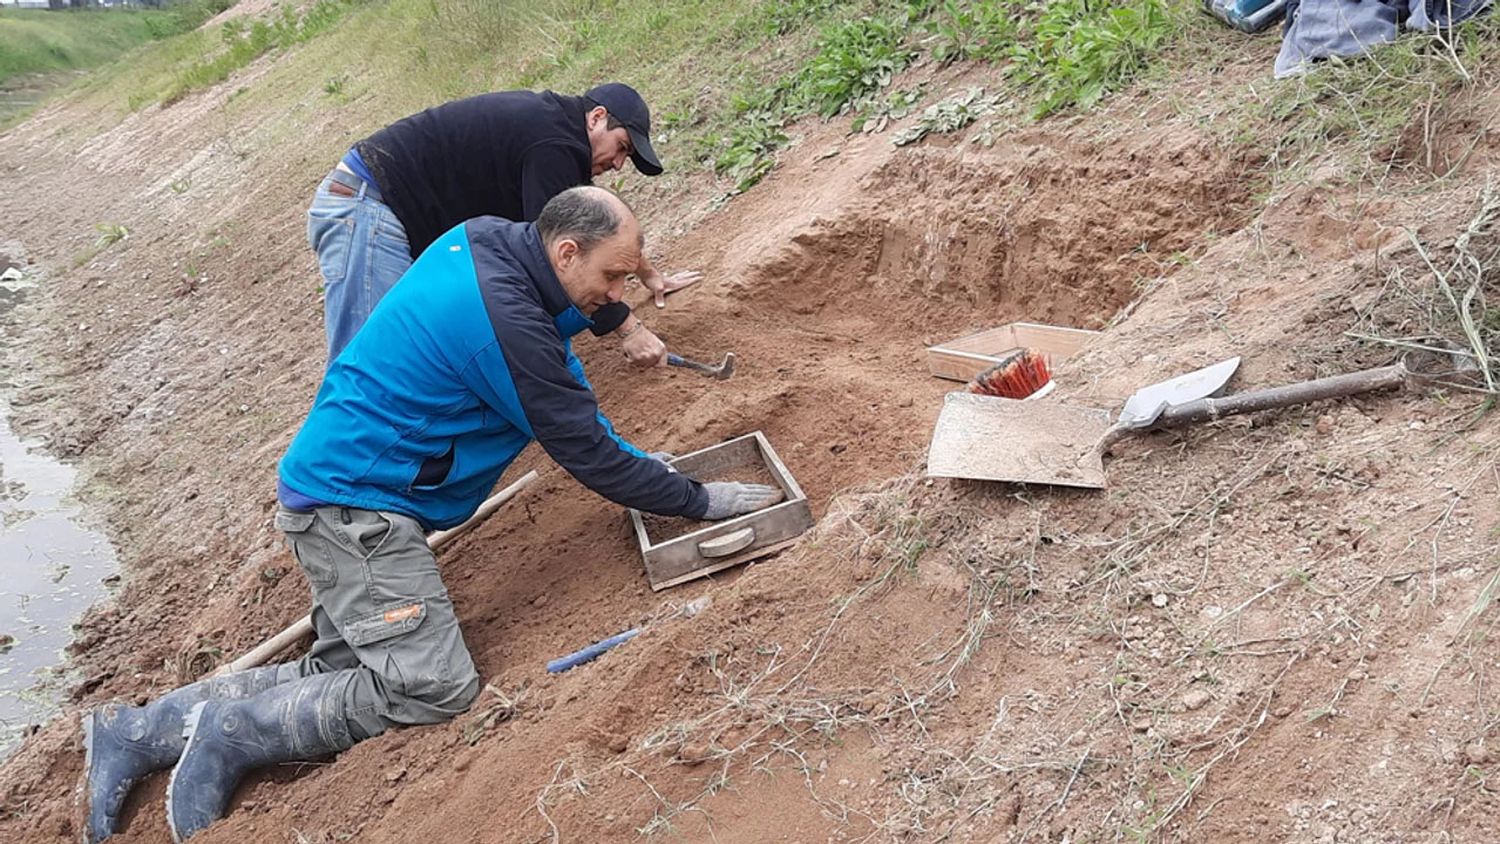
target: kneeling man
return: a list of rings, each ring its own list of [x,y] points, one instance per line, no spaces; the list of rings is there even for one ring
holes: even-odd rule
[[[440,723],[468,709],[481,685],[425,533],[458,525],[474,513],[512,461],[532,439],[582,483],[615,503],[662,515],[724,520],[780,501],[779,488],[733,482],[697,483],[620,438],[602,414],[568,338],[591,325],[590,313],[621,298],[626,278],[640,265],[640,224],[622,200],[602,188],[578,186],[551,199],[533,225],[482,216],[455,227],[430,245],[386,297],[327,372],[309,416],[280,463],[277,519],[311,584],[316,642],[303,660],[205,680],[173,691],[142,708],[108,704],[85,715],[87,841],[111,836],[131,785],[148,773],[175,764],[167,794],[168,825],[178,843],[222,817],[239,782],[253,768],[339,752],[392,726]]]

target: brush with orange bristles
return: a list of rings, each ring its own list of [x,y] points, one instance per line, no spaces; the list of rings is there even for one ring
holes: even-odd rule
[[[1039,353],[1028,350],[1016,356],[993,366],[979,373],[967,386],[967,392],[1013,399],[1024,399],[1045,387],[1051,380],[1050,368],[1046,357]]]

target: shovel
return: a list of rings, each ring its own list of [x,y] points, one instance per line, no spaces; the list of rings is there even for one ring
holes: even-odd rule
[[[720,380],[728,379],[733,373],[735,366],[735,356],[733,352],[728,352],[718,366],[711,365],[688,359],[672,353],[667,354],[667,363],[672,366],[685,368],[700,372]]]
[[[1097,489],[1106,487],[1102,453],[1113,443],[1134,430],[1187,426],[1240,414],[1280,408],[1397,387],[1419,375],[1403,361],[1389,366],[1218,398],[1203,398],[1167,407],[1142,427],[1133,416],[1111,425],[1108,411],[1053,403],[1035,403],[962,393],[949,394],[938,420],[929,454],[928,475],[933,476],[1048,484]]]

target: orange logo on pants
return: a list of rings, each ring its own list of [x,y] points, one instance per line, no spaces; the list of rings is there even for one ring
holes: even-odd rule
[[[421,604],[413,604],[407,606],[386,611],[383,616],[385,623],[392,624],[416,617],[421,613]]]

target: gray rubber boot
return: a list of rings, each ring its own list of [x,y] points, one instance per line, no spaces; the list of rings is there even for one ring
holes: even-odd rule
[[[168,822],[174,842],[179,844],[223,817],[241,779],[253,769],[286,761],[311,759],[347,749],[354,744],[345,715],[344,691],[356,670],[314,675],[269,689],[250,699],[230,701],[207,701],[194,707],[186,719],[187,744],[171,775],[166,798]]]
[[[119,813],[133,785],[146,775],[173,766],[185,746],[183,731],[186,715],[192,706],[209,699],[229,700],[250,697],[297,675],[290,667],[268,666],[201,681],[174,690],[141,708],[111,702],[91,710],[81,716],[86,760],[80,794],[85,803],[84,844],[96,844],[116,833]]]

